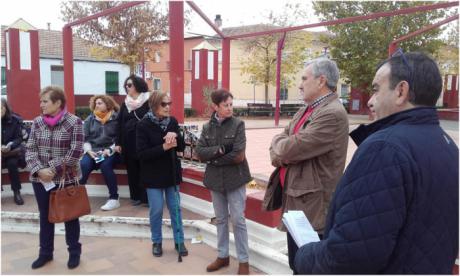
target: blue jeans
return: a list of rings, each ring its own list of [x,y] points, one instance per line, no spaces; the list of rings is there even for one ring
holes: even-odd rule
[[[117,182],[116,176],[114,172],[114,165],[120,161],[120,157],[118,153],[116,153],[111,156],[105,158],[105,160],[99,163],[96,163],[93,158],[90,157],[89,154],[85,154],[81,160],[80,164],[82,172],[82,177],[80,181],[81,184],[86,184],[86,183],[91,172],[94,170],[100,169],[101,171],[107,186],[109,190],[109,199],[119,199],[118,191]]]
[[[151,239],[153,243],[162,243],[162,222],[163,208],[164,196],[165,196],[168,209],[170,215],[174,238],[175,243],[179,243],[184,242],[184,238],[182,220],[180,205],[179,188],[177,185],[177,193],[175,190],[175,186],[162,189],[147,188],[147,193],[149,205],[149,212],[151,232]]]

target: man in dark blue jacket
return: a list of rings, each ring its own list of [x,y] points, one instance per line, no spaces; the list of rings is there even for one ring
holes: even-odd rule
[[[436,111],[434,107],[442,89],[442,79],[436,63],[423,53],[403,53],[400,49],[397,54],[382,63],[379,67],[372,84],[373,95],[367,104],[378,121],[366,126],[361,126],[350,134],[358,148],[337,188],[331,203],[323,241],[303,245],[296,253],[295,268],[300,274],[374,274],[378,273],[395,274],[451,274],[458,253],[459,233],[459,158],[458,148],[452,139],[441,129]]]

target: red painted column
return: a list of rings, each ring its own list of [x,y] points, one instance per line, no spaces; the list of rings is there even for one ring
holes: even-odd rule
[[[24,120],[31,120],[40,114],[39,101],[40,83],[39,52],[38,31],[34,29],[25,31],[24,32],[29,34],[29,38],[22,41],[26,45],[21,45],[20,32],[19,28],[11,27],[6,31],[5,36],[8,40],[8,44],[6,59],[6,66],[7,98],[12,110],[20,115]],[[28,58],[28,61],[24,60],[23,61],[25,67],[21,68],[21,58]],[[24,52],[29,50],[30,55],[24,53],[21,57],[21,47]],[[8,55],[9,57],[9,65],[8,62]]]
[[[170,89],[171,99],[173,103],[171,107],[171,115],[177,119],[179,123],[184,123],[184,10],[182,1],[169,1],[169,27],[170,41],[169,45],[170,51]]]
[[[280,92],[281,72],[282,52],[283,47],[284,49],[284,45],[286,34],[287,33],[284,33],[282,38],[278,41],[277,46],[277,62],[276,83],[276,94],[275,115],[275,126],[279,126],[280,108]]]
[[[224,38],[222,41],[222,88],[229,90],[230,90],[230,41],[232,41],[228,38]]]
[[[63,29],[63,56],[64,78],[64,89],[66,96],[67,104],[66,104],[68,112],[75,113],[74,85],[74,77],[73,54],[73,45],[72,28],[66,25]]]

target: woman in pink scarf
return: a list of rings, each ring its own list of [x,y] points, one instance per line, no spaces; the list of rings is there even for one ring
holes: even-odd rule
[[[50,192],[56,189],[62,178],[65,185],[71,185],[76,183],[76,179],[81,176],[79,161],[83,153],[83,135],[82,120],[66,111],[66,100],[64,91],[58,86],[47,86],[40,92],[40,107],[43,114],[34,119],[29,138],[26,147],[26,156],[27,168],[30,172],[30,177],[39,209],[40,225],[40,242],[39,257],[32,264],[32,269],[40,268],[53,259],[54,243],[54,224],[49,222],[48,217]],[[79,265],[81,252],[81,244],[79,243],[80,229],[79,218],[65,222],[65,232],[69,255],[67,266],[71,270]],[[65,165],[66,174],[63,175]]]

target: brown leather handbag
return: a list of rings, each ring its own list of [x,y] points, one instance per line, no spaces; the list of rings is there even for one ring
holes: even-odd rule
[[[84,215],[90,214],[91,210],[89,200],[85,186],[79,184],[78,178],[74,175],[77,184],[73,185],[64,186],[66,170],[64,165],[61,181],[60,179],[60,184],[57,190],[50,192],[49,209],[48,219],[50,223],[57,223],[70,221],[78,218]]]
[[[281,185],[280,176],[280,169],[278,166],[272,173],[270,176],[262,204],[262,209],[266,211],[274,211],[279,209],[282,205],[282,198],[283,190]]]

